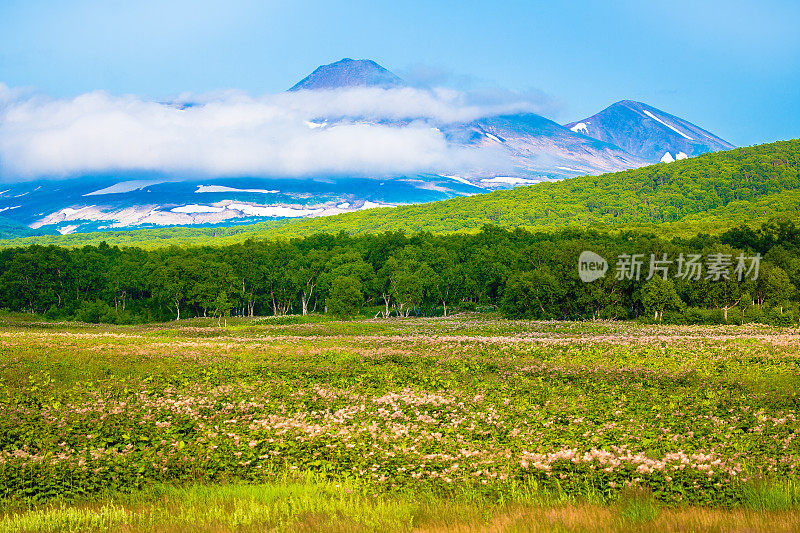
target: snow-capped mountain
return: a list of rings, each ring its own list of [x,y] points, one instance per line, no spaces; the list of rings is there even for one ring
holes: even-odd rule
[[[617,146],[631,154],[652,163],[661,161],[668,162],[709,152],[732,149],[733,145],[690,122],[643,103],[629,100],[624,100],[614,104],[592,116],[566,125],[571,130]]]
[[[564,126],[535,113],[504,113],[462,122],[428,117],[422,119],[424,128],[433,132],[455,150],[489,155],[471,170],[454,175],[447,171],[375,176],[343,173],[296,177],[223,174],[189,178],[159,171],[138,171],[87,173],[63,179],[0,185],[0,238],[29,232],[63,233],[174,225],[232,225],[268,219],[330,215],[360,209],[432,201],[557,179],[622,170],[733,147],[728,143],[690,123],[644,104],[623,100],[592,117]],[[404,98],[423,93],[408,88],[405,81],[371,60],[344,60],[321,66],[290,89],[302,99],[325,100],[337,89],[401,89]],[[321,116],[303,126],[324,136],[339,126],[372,125],[403,129],[416,118],[372,118],[360,116]]]
[[[483,118],[467,124],[447,128],[450,137],[466,144],[501,147],[514,164],[515,174],[522,179],[512,183],[518,184],[539,181],[543,178],[555,179],[623,170],[646,165],[646,161],[625,152],[616,146],[569,130],[553,121],[532,112]],[[489,179],[488,183],[501,183]],[[487,173],[491,174],[491,169],[487,169]]]
[[[289,89],[289,91],[306,90],[318,90],[360,87],[398,88],[407,85],[402,79],[372,60],[356,60],[345,58],[334,63],[320,66],[309,75]]]
[[[462,123],[433,124],[445,133],[449,141],[457,145],[495,149],[505,152],[513,176],[502,176],[496,181],[497,168],[489,167],[475,170],[462,178],[476,185],[502,187],[581,175],[622,170],[645,165],[646,161],[623,151],[618,146],[572,131],[545,117],[532,113],[519,113],[493,116]],[[354,60],[347,58],[340,61],[320,67],[289,90],[327,90],[358,87],[374,87],[388,89],[406,87],[406,82],[372,60]],[[332,126],[340,122],[367,119],[349,116],[345,117],[319,117],[317,124]],[[405,121],[391,122],[383,119],[382,123],[401,124]]]

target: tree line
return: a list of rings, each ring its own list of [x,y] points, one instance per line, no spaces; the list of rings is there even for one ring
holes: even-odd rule
[[[354,236],[343,232],[286,240],[252,240],[221,247],[199,246],[154,249],[101,245],[72,248],[33,245],[0,250],[0,309],[40,314],[50,318],[113,323],[135,323],[201,317],[255,316],[321,313],[343,316],[362,314],[376,316],[447,315],[460,310],[495,309],[506,317],[544,319],[634,318],[681,323],[767,322],[783,324],[797,323],[800,280],[800,228],[790,221],[774,221],[754,230],[742,225],[718,236],[703,235],[667,240],[640,232],[605,233],[587,229],[567,229],[556,232],[537,232],[486,225],[478,233],[442,235],[391,232]],[[761,257],[757,279],[729,277],[689,279],[646,275],[648,256],[674,258],[682,254]],[[624,254],[640,254],[644,259],[642,279],[629,279],[610,270],[604,277],[587,284],[578,277],[578,256],[586,249],[610,260]]]

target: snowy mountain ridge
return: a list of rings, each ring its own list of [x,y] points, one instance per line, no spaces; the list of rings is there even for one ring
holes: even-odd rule
[[[569,129],[615,145],[629,153],[650,163],[668,162],[709,152],[732,149],[732,144],[686,120],[641,102],[622,100],[594,115],[565,125]]]
[[[660,162],[669,163],[711,151],[728,149],[734,146],[690,122],[643,103],[623,100],[586,119],[563,125],[534,113],[507,113],[460,121],[430,121],[427,126],[455,150],[492,154],[483,165],[457,175],[445,168],[438,172],[384,176],[327,174],[299,177],[231,175],[186,178],[156,171],[89,173],[67,179],[14,183],[0,188],[0,217],[10,232],[27,227],[40,232],[60,233],[176,225],[231,225],[270,219],[332,215],[348,211],[431,201],[583,175],[618,171]],[[372,60],[345,59],[319,67],[288,90],[315,98],[339,89],[373,88],[390,90],[407,88],[405,81]],[[324,134],[342,125],[370,124],[369,120],[359,116],[322,116],[306,123],[306,128]],[[408,125],[408,121],[384,119],[379,126],[401,130]]]

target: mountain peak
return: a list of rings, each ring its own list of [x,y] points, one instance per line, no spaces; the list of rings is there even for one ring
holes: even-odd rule
[[[671,159],[673,154],[682,154],[686,156],[695,156],[703,153],[731,149],[733,145],[696,125],[688,121],[642,102],[630,100],[621,100],[609,106],[595,115],[566,125],[571,130],[617,146],[630,153],[652,163],[664,161],[668,153]]]
[[[392,88],[402,87],[406,85],[403,80],[374,61],[366,59],[356,60],[349,58],[345,58],[339,61],[318,67],[308,76],[289,89],[290,91],[305,90],[326,90],[342,88],[365,87]]]

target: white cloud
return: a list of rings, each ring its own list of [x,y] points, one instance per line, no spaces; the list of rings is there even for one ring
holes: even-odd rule
[[[52,99],[12,90],[0,83],[0,177],[7,181],[75,175],[79,173],[120,170],[152,170],[171,174],[301,176],[350,173],[381,176],[420,172],[460,173],[479,168],[501,169],[509,163],[497,150],[451,144],[437,126],[499,114],[533,110],[524,99],[505,98],[478,104],[469,94],[446,89],[356,89],[332,91],[302,91],[255,97],[236,92],[185,98],[194,104],[187,107],[149,101],[133,96],[113,96],[103,92],[86,93],[71,99]],[[308,123],[320,124],[324,126],[309,128]]]

